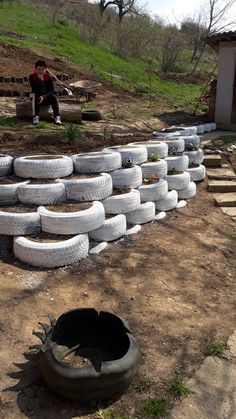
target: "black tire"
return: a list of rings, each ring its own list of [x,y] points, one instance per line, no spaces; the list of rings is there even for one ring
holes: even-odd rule
[[[103,118],[103,113],[97,110],[83,110],[82,113],[82,120],[95,121],[102,120]]]
[[[127,324],[120,318],[112,313],[104,312],[99,313],[93,309],[76,309],[63,314],[57,321],[54,327],[47,333],[46,340],[43,346],[40,365],[42,375],[49,387],[58,394],[71,400],[86,401],[105,400],[122,393],[128,388],[137,370],[140,352],[136,341],[130,332]],[[94,338],[95,333],[100,345],[102,340],[106,338],[106,356],[102,359],[101,355],[99,367],[93,364],[80,367],[71,367],[63,361],[65,350],[69,349],[79,342],[81,347],[92,346],[92,341]],[[111,352],[115,350],[115,354]]]

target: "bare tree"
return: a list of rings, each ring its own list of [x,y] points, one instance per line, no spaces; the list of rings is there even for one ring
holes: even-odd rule
[[[60,11],[61,8],[65,5],[66,1],[67,0],[48,0],[47,3],[51,8],[52,10],[52,26],[55,26],[57,22]]]
[[[100,0],[99,3],[99,8],[102,15],[108,6],[113,6],[117,8],[118,8],[118,14],[119,22],[121,22],[124,16],[132,12],[136,12],[135,7],[136,2],[137,4],[137,0]]]
[[[188,42],[192,49],[192,53],[190,61],[192,63],[201,47],[202,47],[203,43],[202,37],[204,33],[206,28],[202,25],[202,15],[199,11],[198,15],[190,18],[186,18],[181,24],[181,32],[185,34]]]
[[[205,30],[202,35],[203,43],[198,57],[192,70],[191,75],[194,74],[199,64],[206,47],[207,43],[206,39],[209,36],[217,33],[228,28],[233,24],[235,24],[235,19],[230,22],[226,23],[225,22],[226,17],[232,6],[236,4],[236,0],[208,0],[208,8],[206,11],[205,16],[202,20],[202,26],[205,26]],[[204,16],[203,12],[201,16]]]
[[[184,47],[183,36],[175,25],[170,25],[162,28],[160,36],[160,47],[157,51],[158,54],[156,58],[160,60],[160,67],[161,71],[166,72],[170,71],[173,66],[176,62],[181,52]]]

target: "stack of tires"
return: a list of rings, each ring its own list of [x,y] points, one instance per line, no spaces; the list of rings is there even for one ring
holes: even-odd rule
[[[169,211],[177,207],[178,199],[187,199],[193,197],[196,192],[195,182],[204,179],[206,169],[202,166],[203,152],[199,148],[200,140],[192,126],[187,130],[180,127],[182,131],[160,134],[157,139],[140,143],[132,143],[125,146],[110,147],[98,152],[77,154],[70,157],[62,155],[43,155],[19,157],[14,160],[11,156],[0,155],[0,258],[13,250],[15,257],[27,264],[42,268],[50,268],[62,266],[77,262],[88,255],[90,241],[105,242],[116,240],[126,234],[127,224],[132,225],[148,223],[157,217],[156,212]],[[155,181],[148,183],[143,181],[153,175],[157,176]],[[175,175],[167,173],[172,169],[181,172]],[[153,160],[152,154],[158,154],[159,158]],[[177,150],[177,155],[173,155],[173,149]],[[194,151],[188,148],[194,146]]]

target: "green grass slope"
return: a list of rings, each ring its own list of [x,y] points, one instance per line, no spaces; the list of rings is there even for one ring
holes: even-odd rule
[[[19,39],[6,35],[1,35],[0,40],[16,45],[21,45],[43,55],[46,51],[59,57],[65,57],[75,63],[86,69],[92,70],[103,79],[110,80],[109,72],[119,76],[121,78],[114,77],[114,83],[122,87],[131,91],[142,92],[147,95],[151,92],[151,95],[163,104],[174,109],[179,108],[190,112],[194,109],[197,99],[203,90],[203,86],[190,84],[180,84],[168,81],[162,80],[157,76],[152,76],[150,92],[146,63],[132,59],[124,59],[113,54],[104,48],[90,45],[81,41],[77,29],[66,22],[58,23],[56,27],[52,27],[52,18],[49,12],[42,9],[28,2],[22,3],[14,3],[9,6],[5,3],[0,10],[0,27],[1,31],[14,32],[25,37],[24,39]]]

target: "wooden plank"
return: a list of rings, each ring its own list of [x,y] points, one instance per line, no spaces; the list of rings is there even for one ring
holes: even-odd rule
[[[221,207],[236,207],[236,193],[225,193],[223,194],[215,194],[213,195],[217,205]]]
[[[234,171],[230,168],[217,168],[213,169],[214,168],[207,170],[207,175],[209,179],[222,180],[236,180],[236,176]]]
[[[205,165],[207,167],[221,167],[222,159],[220,155],[219,155],[213,154],[215,155],[206,155],[204,156],[203,165]]]
[[[220,180],[212,180],[208,182],[208,191],[211,192],[227,193],[228,192],[236,192],[236,181]]]

